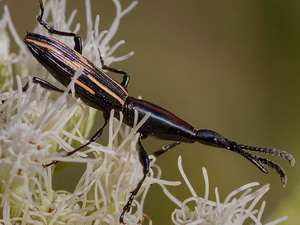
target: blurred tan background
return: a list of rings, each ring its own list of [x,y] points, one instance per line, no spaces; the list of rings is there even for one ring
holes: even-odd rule
[[[124,62],[116,63],[111,66],[125,70],[132,76],[128,92],[133,96],[141,95],[145,99],[164,107],[186,120],[199,129],[205,128],[214,130],[240,143],[264,147],[274,147],[288,151],[299,159],[300,137],[300,88],[300,1],[294,0],[281,1],[277,0],[255,0],[251,1],[231,0],[220,1],[212,0],[191,0],[187,1],[175,0],[145,1],[141,0],[135,9],[124,18],[114,41],[123,39],[127,42],[117,51],[116,55],[121,55],[133,50],[136,54]],[[229,192],[249,182],[257,181],[262,184],[271,183],[271,189],[264,198],[267,202],[263,221],[268,222],[287,215],[291,218],[282,224],[299,224],[300,187],[299,166],[290,167],[286,160],[268,157],[283,166],[289,177],[287,186],[283,188],[277,173],[270,169],[270,175],[265,175],[241,156],[221,149],[210,148],[199,144],[182,144],[170,152],[160,157],[157,162],[163,170],[163,178],[169,180],[182,180],[177,168],[177,157],[182,154],[184,168],[198,195],[203,196],[204,190],[201,168],[206,166],[210,180],[210,199],[215,201],[214,188],[219,187],[222,202]],[[21,37],[36,24],[35,17],[40,12],[37,1],[2,0],[1,5],[8,3],[15,27]],[[153,185],[147,198],[145,213],[151,217],[155,224],[171,224],[170,215],[175,206],[164,195],[159,187]],[[93,16],[101,15],[101,30],[108,28],[115,14],[115,8],[110,0],[92,0]],[[144,143],[149,154],[169,143],[148,138]],[[184,183],[179,187],[169,189],[181,200],[191,196]],[[84,1],[69,1],[70,13],[73,8],[83,9]],[[86,22],[84,11],[79,11],[75,21],[84,26]],[[61,182],[67,174],[61,172],[56,181],[58,188],[64,186]],[[67,182],[70,191],[75,181],[71,180]],[[123,6],[128,5],[129,1],[122,0]],[[104,137],[100,142],[106,143]]]

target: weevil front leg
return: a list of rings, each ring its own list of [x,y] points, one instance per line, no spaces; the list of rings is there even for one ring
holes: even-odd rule
[[[156,157],[161,155],[162,154],[175,147],[181,143],[180,141],[176,141],[172,143],[163,147],[160,149],[154,152],[154,156]]]
[[[102,134],[104,129],[108,123],[109,119],[109,117],[107,116],[105,116],[105,121],[101,128],[92,136],[86,144],[82,145],[81,146],[77,148],[72,151],[66,153],[63,157],[68,157],[79,151],[93,142],[95,142]],[[42,167],[47,167],[58,163],[60,161],[55,160],[50,163],[42,165],[44,166]]]
[[[138,140],[139,154],[139,160],[143,167],[143,176],[136,187],[131,193],[131,195],[128,201],[124,207],[123,206],[123,210],[120,216],[119,222],[123,224],[124,224],[124,214],[129,211],[135,196],[136,196],[148,174],[150,169],[150,163],[149,158],[141,142],[142,136],[141,134]]]
[[[74,38],[74,40],[75,44],[74,49],[81,54],[82,54],[82,41],[80,36],[77,36],[77,34],[70,32],[66,32],[57,30],[51,27],[43,20],[44,10],[44,6],[42,0],[39,0],[40,8],[41,11],[40,15],[37,16],[37,20],[49,33],[56,34],[62,36],[70,36]]]

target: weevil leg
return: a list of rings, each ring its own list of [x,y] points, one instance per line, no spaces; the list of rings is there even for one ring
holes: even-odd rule
[[[160,149],[154,152],[154,156],[156,157],[161,155],[162,154],[166,152],[172,148],[173,148],[181,143],[180,141],[175,141],[177,142],[174,142],[168,145],[163,147]]]
[[[86,144],[82,145],[81,146],[77,148],[72,151],[68,152],[64,155],[62,156],[64,157],[68,157],[79,151],[93,142],[95,142],[102,134],[104,129],[108,123],[109,119],[106,115],[105,117],[105,121],[101,128],[92,136]],[[55,160],[50,163],[42,165],[44,166],[42,167],[47,167],[52,165],[55,164],[56,164],[60,161]]]
[[[128,201],[124,207],[123,206],[123,210],[120,216],[119,222],[123,224],[124,224],[124,214],[129,211],[135,196],[136,196],[141,187],[149,172],[150,167],[150,163],[149,158],[141,142],[142,136],[141,134],[138,140],[139,152],[139,160],[143,167],[143,176],[136,187],[131,193],[131,195]]]
[[[59,35],[64,36],[70,36],[74,38],[74,40],[75,44],[74,49],[81,54],[82,54],[82,41],[80,36],[77,36],[77,34],[70,32],[66,32],[57,30],[51,27],[43,20],[44,10],[44,6],[42,0],[39,0],[40,8],[41,12],[40,15],[37,16],[37,21],[50,33]]]
[[[100,50],[99,49],[99,54],[101,63],[102,65],[102,69],[108,70],[108,71],[120,74],[124,75],[123,76],[123,80],[120,84],[125,88],[127,88],[130,80],[130,76],[126,73],[128,72],[118,69],[112,68],[104,64],[104,61],[101,54]]]
[[[37,77],[33,77],[32,79],[33,83],[40,84],[41,86],[42,87],[49,90],[63,93],[65,91],[63,90],[58,88],[52,84],[45,80],[41,79]],[[22,88],[23,92],[26,92],[28,88],[28,81],[25,86]]]

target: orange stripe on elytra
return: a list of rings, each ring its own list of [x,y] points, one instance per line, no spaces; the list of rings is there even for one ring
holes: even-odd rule
[[[63,53],[56,48],[52,46],[45,43],[41,42],[26,38],[26,41],[29,42],[33,43],[39,46],[43,47],[47,49],[49,49],[60,55],[63,55]]]
[[[95,91],[94,91],[86,85],[81,82],[78,80],[76,80],[75,83],[87,91],[93,95],[95,95]]]
[[[99,82],[96,78],[91,75],[86,76],[94,83],[99,87],[109,94],[110,95],[120,102],[123,107],[124,104],[124,99],[120,98],[117,94],[109,89],[104,85]]]

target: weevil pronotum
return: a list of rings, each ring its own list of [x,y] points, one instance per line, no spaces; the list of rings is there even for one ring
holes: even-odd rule
[[[138,149],[139,159],[143,169],[143,176],[133,191],[120,216],[120,223],[124,223],[124,214],[129,211],[134,197],[138,192],[149,171],[149,158],[142,144],[142,139],[152,136],[161,139],[173,141],[174,142],[162,148],[154,153],[155,157],[161,155],[182,142],[189,143],[199,142],[206,145],[229,150],[237,153],[249,160],[264,173],[268,173],[264,166],[268,166],[276,170],[285,186],[287,178],[283,169],[275,163],[265,158],[250,153],[244,150],[259,152],[273,155],[285,158],[293,165],[294,159],[292,155],[284,151],[273,148],[267,148],[255,147],[239,144],[224,137],[216,132],[206,129],[197,130],[192,126],[183,120],[166,110],[149,102],[128,96],[127,88],[129,81],[129,75],[124,71],[105,66],[101,57],[102,69],[99,68],[82,55],[82,46],[81,39],[77,34],[56,30],[48,26],[43,19],[44,8],[42,0],[39,0],[41,13],[37,17],[37,21],[50,33],[63,36],[69,36],[74,38],[75,45],[74,50],[57,40],[53,38],[34,33],[28,33],[24,39],[25,43],[33,55],[59,82],[65,86],[69,84],[72,78],[79,67],[83,68],[82,73],[75,82],[75,95],[88,105],[103,112],[105,122],[101,127],[90,139],[87,143],[64,155],[66,157],[71,155],[93,142],[100,137],[108,122],[109,115],[111,110],[115,110],[115,117],[118,117],[118,112],[122,112],[124,117],[124,123],[132,127],[134,123],[134,111],[138,112],[139,120],[150,112],[151,114],[145,123],[139,129]],[[40,84],[43,87],[55,91],[62,92],[64,91],[42,79],[34,77],[32,82]],[[123,77],[123,81],[119,83],[106,74],[105,70],[121,74]],[[58,163],[58,161],[54,161],[44,166],[48,166]],[[24,85],[25,92],[28,85]]]

